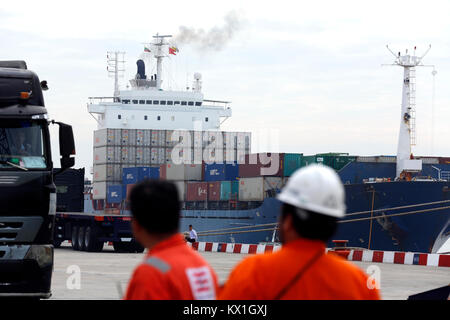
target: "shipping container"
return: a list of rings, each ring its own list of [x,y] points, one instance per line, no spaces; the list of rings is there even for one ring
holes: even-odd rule
[[[238,200],[239,190],[239,181],[221,181],[220,198],[221,201],[227,201],[232,200],[236,201]]]
[[[264,177],[251,177],[249,178],[240,178],[239,183],[239,201],[264,201]]]
[[[376,157],[377,162],[384,163],[395,163],[396,161],[396,156],[385,156],[381,155],[381,156]]]
[[[115,165],[111,164],[102,164],[100,165],[94,165],[93,168],[93,181],[96,182],[114,181],[114,173]]]
[[[220,201],[221,189],[221,182],[219,181],[210,181],[212,182],[208,182],[208,200],[211,201]]]
[[[121,149],[121,162],[125,164],[135,164],[136,162],[136,147],[124,146],[122,146]]]
[[[168,147],[173,147],[177,145],[189,147],[189,149],[192,145],[192,135],[190,131],[184,130],[166,130],[166,135],[165,139],[166,141],[165,145]]]
[[[121,145],[124,146],[135,146],[136,144],[136,129],[122,129],[121,134]]]
[[[113,167],[113,180],[116,181],[121,181],[122,179],[122,175],[123,165],[121,164],[114,164]]]
[[[450,157],[439,157],[439,164],[450,164]]]
[[[239,173],[239,167],[236,162],[231,164],[215,163],[209,164],[205,162],[204,181],[212,181],[233,180],[237,180]]]
[[[166,149],[161,147],[157,147],[159,148],[151,148],[150,154],[151,156],[151,164],[154,165],[160,165],[165,163],[165,155]]]
[[[356,158],[356,162],[367,163],[377,162],[376,161],[376,157],[374,156],[357,156]]]
[[[92,187],[92,194],[93,200],[106,200],[107,196],[107,187],[111,185],[116,185],[120,184],[120,181],[114,181],[108,182],[105,181],[101,182],[93,182]]]
[[[208,182],[187,182],[186,185],[186,200],[189,201],[207,201],[208,186]]]
[[[123,184],[135,184],[145,179],[150,178],[150,174],[151,170],[150,167],[124,167],[123,170],[123,176],[122,178]]]
[[[291,176],[297,169],[301,168],[302,164],[302,160],[303,154],[289,153],[285,153],[284,155],[283,176],[288,177],[286,176]]]
[[[213,147],[206,147],[203,151],[203,161],[207,163],[223,163],[224,161],[223,157],[224,153],[223,149],[217,149]]]
[[[136,157],[136,164],[138,165],[142,165],[147,163],[145,163],[144,148],[142,147],[136,147],[136,154],[135,159]],[[147,164],[149,164],[148,162]]]
[[[186,192],[186,183],[183,181],[170,181],[175,184],[176,187],[178,192],[179,198],[180,201],[184,201]]]
[[[164,130],[152,130],[151,133],[151,146],[158,147],[165,147],[166,141],[166,131]]]
[[[230,149],[236,149],[238,148],[237,139],[238,133],[236,132],[224,132],[224,147]]]
[[[239,162],[239,176],[242,177],[274,176],[283,176],[283,154],[279,153],[259,153],[246,155],[245,154],[244,161]]]
[[[178,165],[174,164],[164,164],[166,165],[161,165],[160,169],[160,173],[161,179],[170,180],[202,180],[203,176],[203,168],[202,164],[191,164],[187,165],[183,164]]]
[[[98,147],[93,149],[93,151],[94,159],[93,164],[105,164],[120,163],[120,153],[118,156],[116,153],[116,148],[112,146],[105,146],[103,147]]]
[[[193,134],[193,138],[194,148],[201,149],[203,149],[204,145],[203,140],[203,132],[201,131],[194,131]]]
[[[107,203],[121,203],[122,201],[122,192],[123,188],[122,185],[111,185],[107,187]]]
[[[264,177],[264,197],[275,197],[277,193],[279,193],[283,187],[284,186],[282,177],[274,177],[266,176],[268,177]]]
[[[94,141],[93,145],[95,149],[95,147],[112,146],[117,145],[115,146],[121,145],[121,129],[111,129],[107,128],[109,129],[102,129],[94,131]]]

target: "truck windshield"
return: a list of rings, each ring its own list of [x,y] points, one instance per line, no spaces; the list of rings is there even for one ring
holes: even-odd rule
[[[19,167],[29,169],[42,169],[47,168],[46,154],[44,144],[42,122],[27,120],[19,120],[5,119],[0,121],[0,170],[9,169],[20,170]]]

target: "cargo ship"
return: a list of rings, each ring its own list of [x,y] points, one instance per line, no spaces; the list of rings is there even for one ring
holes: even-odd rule
[[[127,196],[135,183],[148,178],[171,180],[177,186],[182,204],[181,231],[186,231],[191,223],[198,232],[201,241],[248,243],[279,242],[276,228],[280,204],[275,197],[295,170],[312,163],[321,163],[336,169],[345,186],[347,213],[333,239],[348,240],[348,246],[374,249],[425,252],[436,252],[438,243],[444,243],[450,235],[450,159],[439,157],[414,157],[410,151],[415,139],[414,84],[414,69],[422,60],[409,54],[396,56],[395,64],[404,67],[402,110],[397,156],[354,156],[344,153],[327,153],[308,156],[298,153],[251,153],[251,132],[226,132],[220,130],[221,124],[232,115],[229,101],[203,99],[201,74],[195,73],[192,86],[181,91],[163,90],[162,67],[164,58],[171,54],[176,55],[178,49],[167,41],[171,36],[156,35],[153,42],[145,46],[144,52],[137,62],[137,74],[130,82],[131,89],[119,90],[118,80],[122,60],[120,52],[108,52],[108,69],[115,77],[114,96],[89,98],[88,111],[97,122],[98,128],[94,132],[93,186],[85,193],[84,212],[130,215]],[[156,74],[148,75],[145,70],[156,59]]]

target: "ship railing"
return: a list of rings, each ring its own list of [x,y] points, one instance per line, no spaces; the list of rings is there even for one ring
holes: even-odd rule
[[[232,102],[227,101],[211,100],[205,99],[203,100],[203,104],[204,106],[213,107],[218,107],[223,108],[225,109],[229,107],[229,104]],[[206,102],[206,106],[205,104]]]
[[[89,104],[93,104],[108,103],[113,103],[120,102],[120,98],[118,97],[88,97],[89,101]]]
[[[450,171],[441,171],[440,174],[440,178],[441,180],[450,181]]]

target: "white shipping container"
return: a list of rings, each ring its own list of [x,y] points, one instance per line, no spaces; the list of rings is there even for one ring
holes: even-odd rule
[[[106,191],[107,187],[106,182],[94,182],[93,184],[93,188],[92,192],[93,196],[92,196],[94,200],[102,199],[106,199]]]
[[[168,180],[184,180],[185,172],[185,167],[184,165],[166,164],[165,163],[165,168],[166,174],[165,179]]]
[[[255,177],[253,178],[241,178],[239,181],[239,200],[244,201],[264,201],[264,181],[263,177]]]
[[[103,164],[99,165],[94,165],[93,168],[93,181],[96,182],[112,181],[115,180],[114,177],[114,165],[110,164]]]
[[[203,149],[201,148],[194,148],[192,152],[193,156],[193,163],[196,164],[201,164],[203,160]]]
[[[122,146],[134,146],[136,142],[136,129],[122,129],[121,134],[121,142]]]
[[[151,148],[150,154],[151,156],[151,164],[159,165],[160,164],[164,164],[165,162],[165,148],[159,147],[157,148]]]
[[[244,141],[245,149],[250,151],[251,147],[251,133],[249,132],[245,132],[244,135]]]
[[[145,163],[144,160],[144,147],[136,147],[136,152],[135,156],[136,160],[136,164],[140,164],[140,165]]]
[[[377,158],[377,162],[384,163],[395,163],[396,161],[396,156],[378,156]]]
[[[237,149],[228,148],[223,150],[223,158],[225,162],[233,162],[237,161],[237,153],[238,155]]]
[[[160,147],[164,147],[165,145],[165,130],[152,130],[151,133],[151,146]]]
[[[144,163],[146,166],[152,164],[151,157],[151,148],[147,147],[145,147],[143,148],[144,156],[143,154]]]
[[[376,157],[374,156],[359,156],[356,158],[356,162],[376,162]]]
[[[118,181],[122,181],[123,179],[123,173],[122,175],[123,169],[123,165],[119,164],[115,164],[114,167],[114,169],[113,180]]]
[[[194,131],[193,134],[193,138],[194,148],[203,148],[204,145],[203,140],[203,132],[201,131]]]
[[[245,139],[246,141],[245,137],[245,133],[243,132],[238,132],[237,135],[237,148],[240,149],[245,149]]]
[[[184,167],[185,170],[184,175],[184,180],[188,181],[195,180],[201,181],[202,179],[203,172],[203,168],[202,164],[185,164]]]
[[[237,132],[224,132],[224,146],[227,148],[237,149]]]
[[[134,147],[121,147],[121,163],[132,164],[136,163],[136,148]]]
[[[94,165],[97,164],[101,164],[116,163],[121,161],[117,158],[115,151],[116,148],[112,146],[105,146],[103,147],[97,147],[93,149],[94,160],[93,161]]]
[[[136,146],[140,146],[141,147],[145,145],[145,130],[143,129],[137,129],[136,132],[135,139],[136,137],[135,144]]]
[[[217,149],[223,149],[224,144],[223,133],[222,131],[208,131],[207,146],[213,147]]]
[[[183,181],[172,181],[175,185],[177,188],[179,196],[179,200],[184,202],[186,190],[185,182]]]
[[[152,134],[152,130],[146,129],[144,131],[144,143],[143,145],[147,147],[150,147],[151,145]]]
[[[114,145],[120,145],[121,143],[121,129],[102,129],[94,131],[94,141],[93,145],[94,147],[98,147]]]
[[[165,156],[164,163],[173,163],[172,158],[172,154],[173,148],[168,147],[170,148],[165,148]]]
[[[203,154],[203,160],[208,163],[214,163],[212,162],[220,163],[224,163],[224,150],[222,149],[217,149],[212,147],[208,147],[204,149]]]

